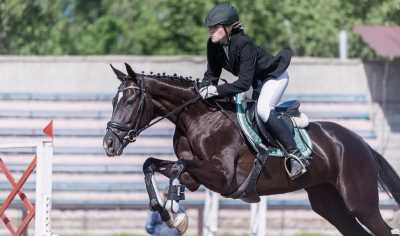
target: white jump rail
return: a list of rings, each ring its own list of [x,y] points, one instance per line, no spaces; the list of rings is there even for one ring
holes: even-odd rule
[[[216,236],[218,229],[218,221],[219,199],[220,194],[206,190],[206,197],[204,209],[203,224],[203,232],[202,236]],[[261,196],[261,202],[251,204],[250,211],[250,229],[249,236],[266,236],[266,224],[267,202],[267,196]]]
[[[6,149],[31,148],[35,148],[37,160],[36,169],[35,213],[35,236],[54,236],[51,232],[51,220],[50,216],[52,205],[52,173],[53,151],[53,142],[48,140],[44,140],[40,142],[9,143],[0,145],[0,151]]]

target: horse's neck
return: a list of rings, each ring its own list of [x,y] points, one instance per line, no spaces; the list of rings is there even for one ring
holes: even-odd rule
[[[179,85],[179,82],[175,83],[171,83],[170,81],[153,80],[149,86],[150,90],[154,103],[157,108],[158,112],[157,116],[164,116],[171,112],[175,111],[178,107],[196,96],[192,89],[186,85]],[[175,115],[171,116],[169,120],[177,125],[178,121],[178,117],[183,115],[189,109],[185,108],[178,112],[179,116]],[[199,106],[199,104],[193,104],[189,106],[191,112],[193,108]]]
[[[157,116],[164,116],[173,111],[186,102],[196,97],[196,95],[191,84],[185,84],[178,81],[172,82],[174,81],[162,80],[151,80],[149,86],[153,100],[153,104],[157,107]],[[234,107],[233,103],[226,100],[222,100],[218,103],[223,107],[224,111],[220,111],[219,107],[209,107],[205,102],[198,101],[181,110],[177,115],[173,115],[168,118],[179,130],[184,131],[191,125],[193,120],[199,120],[203,116],[207,116],[207,114],[215,116],[214,112],[219,112],[221,116],[221,119],[228,119],[232,121],[234,117],[229,118],[225,117],[230,113],[234,112]]]

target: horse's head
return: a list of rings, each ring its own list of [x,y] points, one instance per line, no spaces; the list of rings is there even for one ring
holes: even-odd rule
[[[151,100],[150,94],[146,92],[144,76],[135,73],[129,65],[125,63],[126,68],[128,75],[116,69],[111,65],[112,68],[117,77],[121,82],[117,92],[112,101],[113,109],[111,120],[107,124],[107,131],[103,139],[103,148],[108,156],[112,156],[121,155],[124,149],[130,142],[134,142],[144,126],[148,124],[153,118],[153,106]]]

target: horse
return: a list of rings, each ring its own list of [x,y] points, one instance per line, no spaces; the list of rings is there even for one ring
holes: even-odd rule
[[[163,219],[171,226],[179,228],[181,223],[172,217],[174,206],[181,198],[170,198],[170,207],[165,206],[159,196],[158,191],[152,182],[152,175],[156,171],[170,178],[170,184],[176,187],[178,182],[191,191],[196,191],[201,184],[210,190],[228,196],[239,188],[251,171],[255,158],[255,154],[246,141],[236,123],[235,108],[229,103],[223,103],[220,108],[213,106],[211,100],[202,100],[196,89],[196,81],[174,76],[137,73],[125,62],[127,74],[111,66],[121,83],[113,100],[113,110],[103,141],[103,147],[107,156],[119,156],[128,144],[134,142],[142,131],[161,119],[168,119],[176,126],[173,138],[173,147],[178,161],[170,161],[151,158],[146,160],[143,167],[151,208],[160,212]],[[382,218],[379,208],[378,186],[382,186],[393,197],[398,205],[400,201],[400,178],[387,161],[354,132],[334,122],[322,121],[311,122],[306,129],[312,141],[312,157],[308,172],[296,180],[290,179],[284,169],[284,160],[279,158],[268,158],[257,181],[256,188],[259,195],[279,194],[304,189],[307,193],[311,209],[331,223],[341,234],[348,236],[365,236],[369,235],[388,236],[395,232]],[[172,190],[179,196],[179,187]]]

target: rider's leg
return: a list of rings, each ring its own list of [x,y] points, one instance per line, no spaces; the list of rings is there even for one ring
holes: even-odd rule
[[[295,155],[298,159],[304,160],[302,164],[308,165],[308,162],[298,149],[295,143],[289,128],[283,120],[278,118],[278,114],[274,111],[274,107],[276,106],[283,94],[288,84],[288,73],[284,72],[281,76],[276,79],[272,79],[265,82],[261,90],[260,95],[258,99],[257,106],[257,110],[258,114],[265,124],[267,129],[271,132],[274,137],[278,139],[281,144],[285,147],[289,154]],[[305,171],[301,164],[294,159],[290,159],[291,173],[291,177],[295,178],[301,175]]]
[[[265,123],[269,121],[270,111],[274,109],[274,108],[280,100],[284,92],[287,87],[289,78],[286,70],[282,75],[275,79],[271,79],[265,82],[262,87],[260,93],[257,103],[257,111],[259,116]]]

